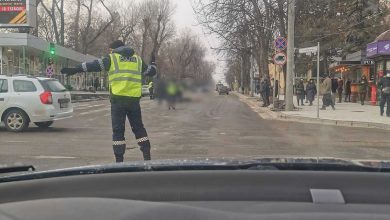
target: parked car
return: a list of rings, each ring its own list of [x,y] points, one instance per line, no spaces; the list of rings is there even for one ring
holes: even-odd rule
[[[148,85],[143,85],[142,88],[142,94],[141,92],[142,96],[149,96],[150,94],[149,90]]]
[[[216,91],[220,91],[218,90],[224,85],[220,83],[219,83],[217,84],[216,85]]]
[[[73,113],[73,107],[71,101],[71,94],[58,80],[48,78],[24,76],[0,76],[0,111],[1,121],[4,122],[5,128],[9,131],[16,132],[20,132],[26,129],[31,122],[40,127],[48,127],[52,125],[54,121],[72,117]]]
[[[220,87],[218,91],[219,92],[219,96],[220,95],[224,94],[229,95],[229,90],[227,86],[224,86]]]

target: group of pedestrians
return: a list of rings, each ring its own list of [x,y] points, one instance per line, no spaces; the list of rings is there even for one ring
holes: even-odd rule
[[[301,105],[303,106],[305,97],[306,95],[306,103],[311,103],[308,105],[312,106],[315,98],[315,96],[317,93],[317,89],[313,79],[309,80],[305,89],[304,80],[302,79],[300,79],[298,83],[297,83],[295,87],[295,91],[297,99],[298,106]]]

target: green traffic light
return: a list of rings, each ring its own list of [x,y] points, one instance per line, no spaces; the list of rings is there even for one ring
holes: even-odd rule
[[[50,43],[50,50],[49,50],[51,55],[55,55],[55,44],[54,43]]]

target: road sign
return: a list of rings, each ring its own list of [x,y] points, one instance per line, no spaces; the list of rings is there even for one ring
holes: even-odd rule
[[[52,65],[49,65],[46,70],[46,75],[50,77],[54,75],[54,69]]]
[[[282,65],[286,64],[287,60],[287,57],[285,53],[283,52],[279,52],[275,54],[273,58],[274,63],[277,65]]]
[[[303,54],[304,52],[304,54],[317,53],[318,49],[317,46],[313,46],[315,47],[300,48],[299,51],[299,53]]]
[[[286,49],[287,47],[287,39],[283,37],[277,37],[274,42],[274,46],[277,51],[282,51]]]

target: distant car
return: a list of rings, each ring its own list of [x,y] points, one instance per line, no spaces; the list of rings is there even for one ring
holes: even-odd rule
[[[142,94],[141,92],[142,96],[149,96],[150,94],[149,90],[148,85],[143,85],[142,88]]]
[[[8,131],[15,132],[20,132],[28,128],[30,122],[32,122],[39,127],[43,127],[45,128],[51,126],[55,120],[58,120],[72,117],[73,113],[73,107],[71,101],[71,94],[58,80],[49,78],[22,76],[0,76],[0,111],[1,121],[4,122],[5,127]]]
[[[219,83],[217,84],[216,85],[216,91],[219,91],[220,87],[224,86],[222,85],[224,84]]]
[[[220,95],[224,94],[229,95],[229,90],[227,86],[223,86],[221,87],[220,87],[218,91],[219,95]]]

